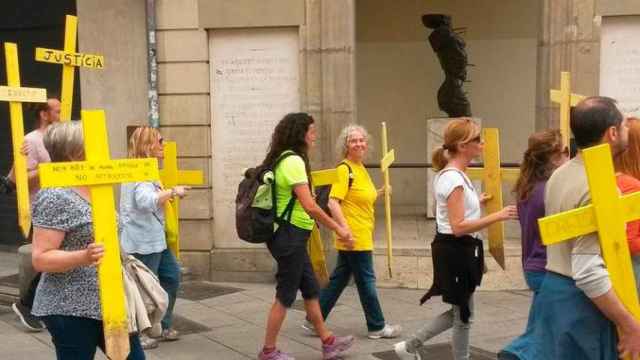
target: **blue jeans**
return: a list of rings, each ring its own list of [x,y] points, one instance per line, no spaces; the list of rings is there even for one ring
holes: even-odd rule
[[[165,249],[164,251],[157,253],[142,255],[144,254],[131,254],[142,262],[153,272],[158,276],[162,288],[167,292],[169,301],[166,314],[165,315],[161,322],[162,330],[171,328],[173,311],[181,278],[180,268],[174,256],[169,249]]]
[[[319,301],[323,316],[326,319],[333,308],[345,287],[346,287],[352,274],[354,277],[367,325],[369,331],[378,331],[384,328],[385,321],[378,298],[376,288],[376,279],[373,267],[373,259],[371,251],[338,251],[338,257],[337,264],[330,278],[328,286],[322,290]]]
[[[50,315],[41,318],[50,334],[55,348],[58,360],[93,360],[98,346],[104,352],[105,347],[104,343],[103,326],[102,322],[94,319],[70,316],[54,315]],[[145,360],[145,355],[139,340],[138,335],[130,335],[130,352],[126,360]]]
[[[532,317],[533,323],[527,332],[513,342],[498,355],[498,359],[503,360],[611,360],[618,359],[616,346],[618,342],[614,325],[603,314],[587,296],[575,285],[575,281],[571,278],[548,271],[545,275],[541,285],[533,300],[534,313]]]
[[[529,313],[527,325],[524,334],[515,339],[502,350],[498,355],[498,359],[505,360],[519,359],[526,360],[525,354],[528,352],[525,350],[533,345],[531,340],[534,335],[534,325],[539,312],[536,307],[537,303],[536,299],[541,288],[546,272],[525,271],[524,274],[527,285],[533,293],[532,301]]]

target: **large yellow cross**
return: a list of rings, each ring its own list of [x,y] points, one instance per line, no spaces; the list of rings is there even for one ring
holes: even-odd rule
[[[583,153],[591,198],[592,204],[565,212],[556,214],[539,219],[539,225],[542,242],[548,246],[596,232],[599,238],[602,254],[608,269],[614,290],[624,305],[633,315],[636,319],[640,320],[640,309],[626,232],[626,223],[640,218],[640,192],[620,196],[616,183],[614,169],[610,149],[608,143],[583,150]]]
[[[467,173],[472,180],[481,180],[484,186],[484,190],[490,197],[486,204],[486,210],[488,214],[500,211],[503,207],[502,184],[503,180],[515,183],[519,175],[519,169],[501,168],[501,162],[499,136],[499,130],[495,128],[484,128],[482,134],[484,145],[483,156],[484,168],[468,168]],[[488,227],[489,251],[499,265],[504,269],[506,268],[504,253],[504,222],[497,222]]]
[[[385,223],[387,246],[387,257],[389,278],[392,278],[392,262],[393,258],[392,245],[393,241],[392,236],[391,207],[390,179],[389,172],[389,168],[395,160],[395,152],[393,149],[388,151],[388,144],[386,123],[382,122],[382,158],[380,162],[380,166],[383,176],[384,196],[385,218]]]
[[[203,172],[198,170],[181,170],[178,168],[177,153],[177,144],[174,142],[166,141],[163,145],[164,152],[163,167],[160,171],[160,178],[164,188],[169,189],[179,185],[202,185],[204,182]],[[165,220],[165,227],[172,221],[177,238],[167,242],[170,249],[178,259],[180,256],[179,231],[179,199],[173,199],[173,205],[169,202],[165,202],[165,217],[171,216],[174,218]],[[174,207],[170,211],[166,211],[169,206]]]
[[[329,275],[326,263],[324,248],[321,235],[317,225],[313,228],[307,247],[314,272],[321,286],[323,287],[329,282]],[[336,183],[339,179],[337,169],[333,169],[321,170],[315,171],[311,173],[312,183],[314,187],[330,185]]]
[[[157,159],[142,159],[110,160],[105,117],[103,110],[95,111],[82,111],[82,120],[86,161],[57,163],[45,163],[39,165],[40,184],[42,188],[54,187],[89,186],[90,190],[95,243],[104,244],[105,254],[98,268],[101,307],[107,356],[114,360],[125,360],[129,352],[129,340],[127,316],[120,253],[113,188],[113,184],[128,182],[146,181],[159,179]]]
[[[24,141],[24,128],[22,106],[21,102],[47,102],[46,89],[26,88],[20,87],[20,83],[19,64],[17,52],[17,45],[14,43],[5,43],[5,57],[8,86],[0,86],[0,101],[9,101],[13,153],[14,157],[14,171],[16,183],[17,202],[18,212],[18,224],[25,238],[28,238],[31,224],[31,217],[28,181],[27,161],[25,156],[21,153],[21,148]]]
[[[104,69],[104,60],[103,56],[90,54],[76,53],[77,25],[77,17],[69,15],[67,15],[65,21],[65,32],[64,51],[44,48],[36,48],[35,56],[35,60],[38,61],[59,64],[63,65],[61,93],[61,108],[60,119],[63,121],[69,121],[71,117],[75,71],[75,67],[81,67],[97,69]]]
[[[552,102],[560,104],[560,129],[562,136],[564,146],[569,147],[570,145],[570,117],[571,107],[576,105],[586,97],[584,96],[571,93],[571,76],[569,72],[561,72],[561,86],[560,90],[550,90],[550,98]]]

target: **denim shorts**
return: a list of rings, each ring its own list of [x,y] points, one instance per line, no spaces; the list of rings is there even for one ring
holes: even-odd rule
[[[298,290],[300,290],[303,298],[308,299],[318,298],[319,294],[319,286],[313,270],[307,250],[307,244],[311,231],[299,228],[290,224],[284,224],[279,227],[271,241],[267,242],[267,246],[271,254],[276,261],[278,266],[276,276],[277,285],[276,288],[276,297],[282,305],[288,308],[292,305],[295,300]]]

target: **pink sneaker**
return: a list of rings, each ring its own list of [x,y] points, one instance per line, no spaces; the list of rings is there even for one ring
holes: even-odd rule
[[[258,360],[295,360],[295,358],[277,349],[275,349],[275,350],[267,354],[264,353],[264,351],[261,351],[258,356]]]
[[[336,359],[340,356],[352,346],[355,340],[354,336],[348,335],[350,336],[336,336],[333,344],[329,345],[322,345],[323,357],[324,360],[331,360]]]

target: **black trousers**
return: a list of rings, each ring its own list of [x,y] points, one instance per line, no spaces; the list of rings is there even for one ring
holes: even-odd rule
[[[276,287],[276,297],[282,305],[288,308],[292,305],[296,297],[298,290],[300,290],[304,299],[311,299],[319,297],[319,286],[316,279],[307,250],[307,242],[310,235],[311,231],[299,228],[291,224],[286,223],[280,226],[276,232],[273,239],[267,243],[267,247],[277,263],[278,267],[276,275],[277,286]]]

